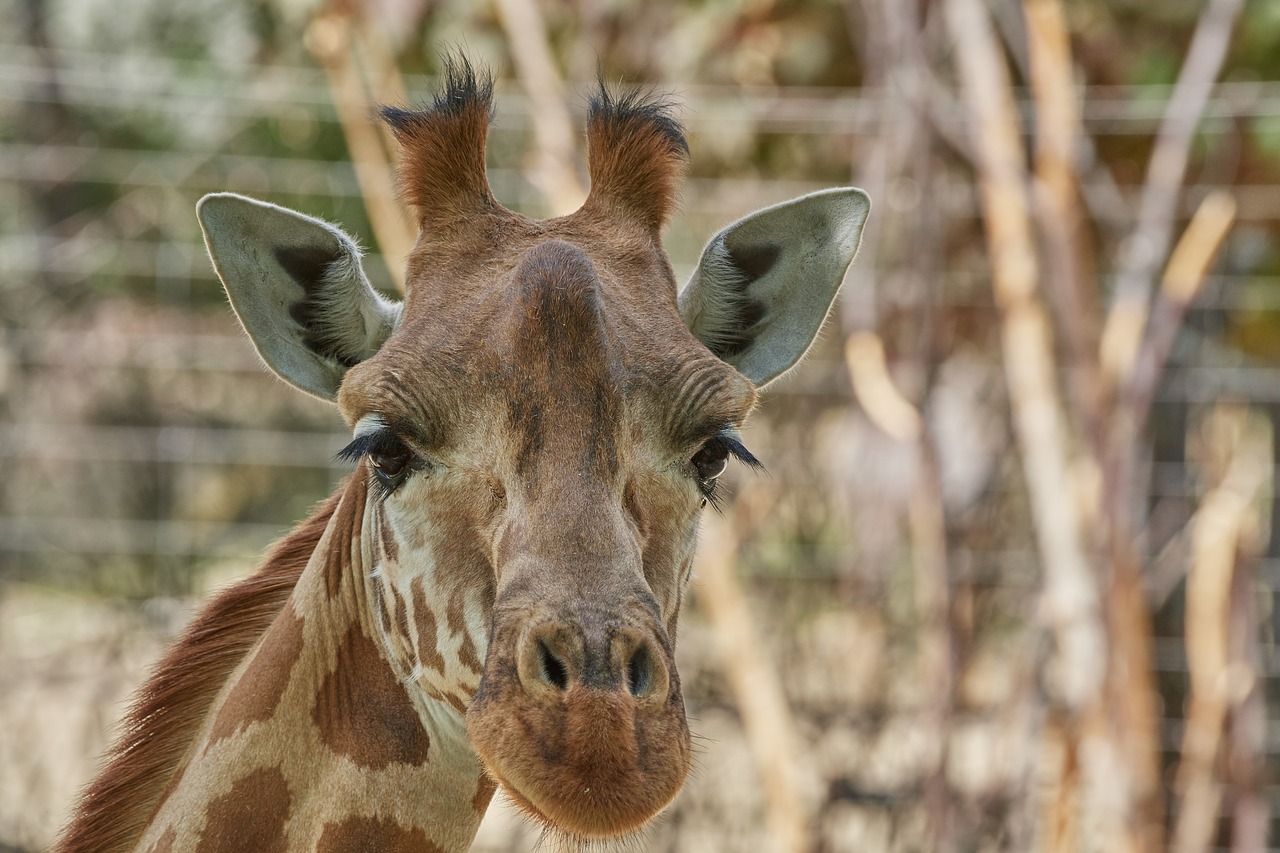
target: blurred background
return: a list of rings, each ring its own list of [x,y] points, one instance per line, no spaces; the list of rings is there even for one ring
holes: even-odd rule
[[[713,231],[756,208],[823,187],[853,183],[869,190],[875,206],[861,252],[822,338],[801,368],[769,388],[745,438],[768,474],[733,473],[723,516],[708,516],[695,592],[681,626],[681,671],[699,752],[695,778],[635,849],[682,851],[1273,850],[1279,842],[1280,662],[1275,653],[1280,546],[1272,535],[1280,360],[1280,5],[1270,0],[708,0],[691,4],[654,0],[349,0],[0,0],[0,852],[44,849],[88,778],[130,691],[209,591],[250,573],[258,556],[346,473],[331,460],[345,438],[336,412],[269,377],[236,324],[202,247],[193,205],[206,191],[242,192],[342,224],[365,243],[374,284],[394,291],[411,232],[391,197],[393,150],[371,119],[375,102],[412,103],[431,94],[443,50],[458,46],[499,80],[488,158],[496,197],[532,216],[567,212],[584,196],[581,121],[594,79],[653,86],[678,101],[693,153],[682,211],[666,237],[681,282]],[[475,850],[532,850],[539,837],[495,801]]]

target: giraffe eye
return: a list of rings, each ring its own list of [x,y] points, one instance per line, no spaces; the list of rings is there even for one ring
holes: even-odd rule
[[[724,442],[718,439],[713,439],[703,446],[691,459],[699,483],[705,487],[713,482],[726,470],[729,448]]]
[[[360,436],[339,453],[339,458],[355,461],[366,456],[374,476],[373,482],[385,497],[389,495],[415,470],[426,467],[424,462],[389,428],[383,428]]]
[[[369,453],[369,461],[378,476],[385,478],[399,478],[404,474],[413,458],[412,452],[404,444],[389,451],[376,450]]]
[[[419,459],[412,450],[393,434],[389,434],[389,438],[384,440],[368,451],[368,460],[377,484],[384,496],[390,495],[409,475],[415,469],[421,467]]]
[[[758,469],[762,467],[758,460],[743,446],[733,429],[725,429],[707,441],[703,445],[690,459],[690,465],[699,489],[702,493],[704,506],[709,502],[717,506],[716,486],[717,480],[726,470],[728,458],[732,456],[752,468]]]

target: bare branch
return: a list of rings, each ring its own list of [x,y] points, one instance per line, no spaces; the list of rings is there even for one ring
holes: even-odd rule
[[[1267,715],[1262,674],[1262,655],[1257,593],[1256,561],[1252,559],[1237,560],[1233,578],[1228,626],[1229,636],[1228,649],[1232,664],[1247,681],[1242,680],[1240,686],[1249,688],[1232,698],[1238,700],[1231,712],[1224,753],[1225,782],[1231,786],[1233,803],[1231,849],[1233,853],[1265,853],[1270,815],[1266,789],[1267,747]],[[1274,480],[1269,476],[1261,498],[1266,500],[1274,498]],[[1265,543],[1260,541],[1256,544],[1259,554],[1263,551]],[[1274,470],[1268,463],[1265,469]]]
[[[1024,0],[1024,10],[1031,80],[1036,109],[1035,189],[1033,209],[1050,263],[1047,281],[1052,287],[1058,324],[1070,352],[1071,362],[1068,374],[1085,433],[1097,456],[1102,433],[1095,331],[1098,307],[1092,245],[1083,221],[1075,164],[1081,129],[1068,32],[1064,13],[1058,0]]]
[[[1145,423],[1156,389],[1188,307],[1202,288],[1207,274],[1234,220],[1236,205],[1234,198],[1226,191],[1216,191],[1203,200],[1171,255],[1147,328],[1129,376],[1125,378],[1125,397],[1138,432]]]
[[[947,779],[948,740],[952,731],[952,714],[956,679],[955,644],[952,631],[950,578],[946,536],[946,522],[937,456],[930,429],[926,428],[919,432],[920,465],[910,502],[909,521],[915,577],[915,595],[919,632],[917,662],[921,684],[928,685],[927,712],[928,724],[938,737],[938,753],[923,781],[923,799],[929,822],[929,849],[938,853],[948,853],[957,849],[955,830],[956,813]]]
[[[721,658],[742,719],[748,742],[764,786],[767,823],[776,853],[803,853],[811,848],[806,811],[798,790],[797,739],[790,707],[764,642],[755,630],[748,600],[733,570],[739,542],[728,521],[709,513],[702,522],[698,566],[699,581],[693,585],[697,600],[718,640]]]
[[[1048,321],[1037,293],[1037,263],[1029,226],[1025,192],[1026,173],[1018,124],[1009,78],[987,12],[977,0],[947,0],[945,11],[955,50],[962,93],[969,108],[979,157],[984,215],[996,297],[1001,313],[1004,359],[1013,417],[1036,529],[1038,548],[1045,573],[1045,615],[1058,643],[1052,668],[1061,702],[1075,710],[1095,702],[1102,684],[1105,653],[1096,584],[1085,555],[1077,503],[1069,498],[1073,489],[1062,405],[1056,391],[1056,375]]]
[[[1199,853],[1212,848],[1221,797],[1221,784],[1215,771],[1229,708],[1251,689],[1253,674],[1229,653],[1229,623],[1232,581],[1236,563],[1250,527],[1257,524],[1254,500],[1271,470],[1268,435],[1264,440],[1248,426],[1249,412],[1220,408],[1211,417],[1210,440],[1222,445],[1209,452],[1230,458],[1229,468],[1221,483],[1204,497],[1193,534],[1193,558],[1187,584],[1185,637],[1191,692],[1177,781],[1180,805],[1171,849],[1178,853]]]
[[[1148,167],[1136,225],[1123,253],[1112,309],[1112,315],[1130,313],[1149,302],[1154,278],[1165,257],[1171,240],[1178,199],[1194,134],[1225,59],[1235,22],[1244,4],[1244,0],[1209,0],[1200,18],[1163,118]]]
[[[883,343],[876,334],[868,332],[859,332],[848,336],[845,347],[845,359],[855,394],[864,411],[872,422],[898,441],[916,441],[921,435],[921,419],[918,411],[898,390],[887,370]]]
[[[1123,755],[1129,778],[1129,791],[1138,819],[1132,825],[1141,832],[1141,843],[1146,850],[1164,849],[1157,718],[1158,714],[1152,666],[1149,612],[1141,588],[1142,567],[1131,520],[1140,454],[1140,439],[1149,403],[1188,304],[1194,296],[1230,222],[1235,205],[1225,194],[1202,205],[1176,250],[1149,323],[1142,306],[1133,306],[1131,339],[1142,339],[1132,374],[1121,375],[1121,396],[1113,401],[1103,474],[1105,483],[1104,522],[1110,557],[1111,581],[1106,598],[1112,658],[1109,673],[1109,709],[1116,726],[1114,747]],[[1144,337],[1139,333],[1144,324],[1148,330]],[[1114,371],[1116,362],[1106,365]]]
[[[370,119],[374,105],[351,58],[353,28],[351,19],[342,11],[319,14],[306,31],[305,44],[324,70],[376,240],[387,263],[388,273],[398,289],[404,291],[404,260],[413,248],[415,235],[405,220],[396,193],[389,156],[382,137]]]
[[[532,118],[537,149],[532,181],[542,192],[554,215],[568,214],[581,205],[586,194],[575,168],[577,131],[566,103],[564,86],[551,51],[543,19],[533,0],[496,0],[496,6],[511,50],[518,75],[532,102]]]
[[[872,198],[885,198],[892,183],[909,168],[912,156],[929,156],[934,137],[941,140],[962,158],[973,163],[971,144],[963,135],[960,107],[933,73],[921,42],[920,23],[914,5],[891,0],[847,0],[851,40],[864,42],[866,89],[875,95],[879,105],[879,131],[853,167],[855,183],[867,189]],[[891,208],[871,218],[865,231],[860,263],[851,268],[840,304],[846,334],[867,329],[876,325],[875,285],[872,280],[877,271],[882,232],[893,233],[884,223],[894,215]],[[862,8],[865,25],[860,29],[855,26],[854,6]],[[922,222],[915,222],[917,240]]]

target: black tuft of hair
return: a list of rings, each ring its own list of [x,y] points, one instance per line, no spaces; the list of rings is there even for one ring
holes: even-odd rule
[[[412,110],[384,105],[379,111],[381,118],[398,134],[412,131],[426,123],[434,116],[453,118],[480,106],[492,120],[494,108],[493,100],[494,84],[492,74],[489,70],[478,71],[464,55],[458,53],[444,56],[442,72],[443,87],[435,96],[431,104],[421,109]]]
[[[589,98],[589,122],[602,121],[608,124],[640,123],[649,125],[669,144],[672,151],[685,157],[689,157],[689,148],[682,125],[673,115],[676,105],[669,97],[650,90],[637,90],[615,98],[611,93],[602,77],[598,82],[598,91]]]

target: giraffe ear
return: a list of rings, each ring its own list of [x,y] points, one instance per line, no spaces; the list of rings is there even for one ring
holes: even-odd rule
[[[336,227],[285,208],[229,193],[205,195],[196,208],[210,256],[237,316],[264,362],[282,379],[310,394],[333,402],[346,370],[374,354],[399,323],[401,304],[382,298],[370,285],[362,269],[360,252],[353,239]]]
[[[817,192],[757,211],[725,228],[709,242],[691,279],[678,297],[681,315],[693,334],[717,356],[732,365],[758,386],[764,386],[796,364],[814,341],[858,248],[871,201],[863,191],[853,188],[838,188]]]

